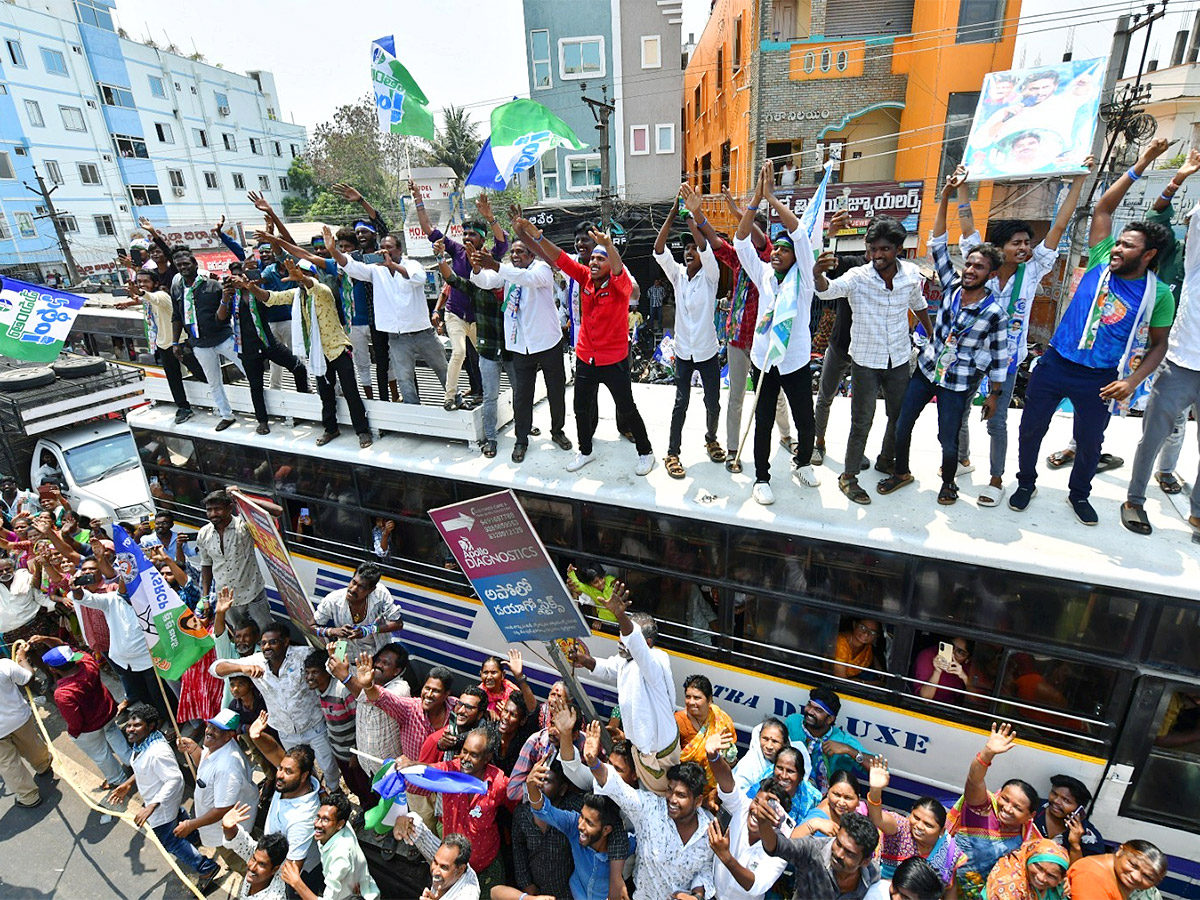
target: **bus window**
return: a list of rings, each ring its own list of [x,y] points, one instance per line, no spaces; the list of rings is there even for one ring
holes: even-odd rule
[[[1200,646],[1200,611],[1194,608],[1187,608],[1166,606],[1162,611],[1150,652],[1151,659],[1171,666],[1193,671],[1200,671],[1200,660],[1195,649]]]
[[[832,661],[839,621],[837,613],[814,608],[795,600],[779,598],[762,594],[736,592],[733,597],[736,623],[740,618],[744,623],[742,639],[729,641],[732,647],[746,658],[746,665],[757,668],[766,659],[803,671],[825,673],[832,672]]]
[[[353,553],[359,554],[366,541],[364,534],[366,522],[360,511],[348,506],[324,504],[301,498],[286,498],[284,502],[286,520],[295,540],[302,544],[314,540],[336,543],[351,548]]]
[[[1188,686],[1174,691],[1166,690],[1156,716],[1155,740],[1145,763],[1138,769],[1135,782],[1126,802],[1129,814],[1160,824],[1169,824],[1192,831],[1197,830],[1194,812],[1200,800],[1200,687]]]
[[[574,504],[569,501],[559,500],[525,492],[516,492],[518,499],[546,548],[574,548],[576,539],[575,528]]]
[[[134,428],[133,432],[140,458],[145,466],[165,466],[197,472],[200,470],[196,457],[195,447],[192,441],[182,437]]]
[[[879,672],[886,671],[888,633],[883,624],[874,618],[856,617],[842,617],[835,643],[833,673],[838,677],[878,683],[881,679]]]
[[[903,608],[905,564],[899,555],[867,548],[819,544],[812,553],[808,595],[842,605],[862,606],[898,614]]]
[[[293,493],[303,497],[327,501],[345,506],[359,506],[353,475],[353,467],[305,455],[270,451],[271,478],[284,486],[278,489],[283,493]]]
[[[1009,650],[1006,658],[998,696],[1018,700],[1023,706],[998,705],[998,714],[1016,721],[1039,723],[1062,731],[1079,731],[1102,738],[1103,719],[1113,694],[1117,674],[1114,670],[1023,651]]]
[[[1045,640],[1081,646],[1092,652],[1126,653],[1135,632],[1133,626],[1139,603],[1130,595],[1110,589],[1094,589],[1088,585],[940,561],[924,559],[918,561],[914,581],[915,612],[921,618],[938,619],[1021,635],[1036,634]]]
[[[973,641],[960,636],[944,636],[919,632],[914,639],[914,653],[908,686],[910,692],[927,700],[958,706],[982,707],[994,686],[1002,649],[996,645]],[[949,653],[942,653],[942,644],[948,645]]]
[[[582,546],[600,556],[647,564],[658,563],[657,554],[653,551],[652,520],[649,514],[633,510],[621,510],[585,503],[582,515]]]
[[[391,516],[397,515],[430,522],[426,511],[455,502],[454,482],[448,479],[435,479],[428,476],[381,470],[372,468],[369,475],[371,482],[369,490],[364,488],[364,502],[368,508],[381,511]]]
[[[261,488],[273,486],[272,469],[263,450],[250,446],[228,442],[201,440],[197,442],[197,451],[205,472],[217,479],[223,484],[232,483],[240,486]]]
[[[156,501],[156,505],[174,512],[178,515],[184,515],[205,521],[203,499],[209,491],[202,480],[187,472],[168,469],[156,469],[148,467],[146,471],[152,495]]]

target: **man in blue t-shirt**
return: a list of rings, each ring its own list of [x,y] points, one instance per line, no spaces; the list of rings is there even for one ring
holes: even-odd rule
[[[1157,369],[1166,352],[1168,335],[1174,314],[1174,299],[1169,285],[1157,279],[1153,270],[1170,236],[1163,225],[1137,221],[1126,226],[1114,241],[1111,216],[1132,184],[1169,145],[1162,137],[1149,144],[1136,163],[1105,192],[1094,209],[1089,236],[1088,266],[1050,342],[1050,346],[1030,378],[1020,424],[1018,487],[1008,501],[1011,509],[1024,512],[1036,492],[1037,458],[1051,418],[1063,399],[1069,399],[1074,409],[1075,464],[1070,479],[1068,501],[1081,524],[1096,525],[1099,519],[1088,499],[1112,405],[1130,398],[1138,384]]]

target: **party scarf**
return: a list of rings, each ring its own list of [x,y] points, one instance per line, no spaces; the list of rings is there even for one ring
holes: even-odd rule
[[[1122,357],[1118,366],[1118,379],[1123,380],[1129,377],[1142,361],[1148,346],[1149,324],[1157,298],[1157,278],[1153,271],[1147,270],[1145,277],[1145,285],[1136,321],[1130,331]],[[1110,294],[1109,289],[1111,270],[1106,267],[1098,281],[1086,324],[1082,332],[1077,350],[1091,350],[1098,335]],[[1130,408],[1132,396],[1123,401],[1112,400],[1109,404],[1110,414],[1126,416]]]
[[[326,374],[327,363],[322,346],[319,324],[316,320],[315,309],[315,297],[316,293],[315,288],[306,292],[302,287],[295,289],[291,325],[292,347],[303,347],[309,372],[315,377],[322,377]]]
[[[190,335],[195,339],[199,339],[196,314],[194,293],[196,287],[200,280],[198,275],[191,285],[184,285],[184,294],[183,298],[184,314],[184,323],[188,327]]]
[[[243,343],[241,334],[240,309],[240,304],[243,298],[244,292],[240,290],[235,293],[233,302],[232,315],[235,346],[235,352],[241,354]],[[255,330],[264,347],[270,347],[271,343],[261,318],[261,311],[258,302],[250,300],[250,311]]]
[[[511,342],[515,346],[519,322],[518,316],[522,297],[522,289],[520,285],[510,283],[501,306],[501,313],[506,316],[511,314],[512,326],[511,335]],[[509,311],[511,306],[511,313]]]

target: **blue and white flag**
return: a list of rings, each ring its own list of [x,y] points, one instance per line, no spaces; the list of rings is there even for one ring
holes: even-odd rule
[[[547,151],[559,147],[580,150],[586,147],[565,122],[540,103],[526,99],[518,99],[499,107],[492,112],[490,120],[491,131],[466,182],[486,189],[503,190],[515,175],[532,167]]]
[[[37,362],[51,362],[57,358],[68,335],[78,312],[85,302],[83,297],[40,285],[36,285],[5,276],[0,276],[0,355],[15,359]]]

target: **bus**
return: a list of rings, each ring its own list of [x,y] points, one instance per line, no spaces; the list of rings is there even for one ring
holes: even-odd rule
[[[427,510],[511,488],[519,498],[557,566],[599,564],[630,587],[634,607],[654,614],[681,696],[684,677],[702,671],[714,684],[714,700],[734,718],[742,741],[763,718],[801,711],[812,685],[829,685],[843,698],[839,722],[893,767],[888,804],[901,809],[926,792],[951,802],[959,796],[969,764],[995,720],[1014,722],[1021,746],[996,760],[988,783],[1022,776],[1046,795],[1052,774],[1073,774],[1094,792],[1090,820],[1111,840],[1150,839],[1172,857],[1165,895],[1199,898],[1200,748],[1164,746],[1158,736],[1195,719],[1200,694],[1200,547],[1168,503],[1147,505],[1156,531],[1148,538],[1132,536],[1117,521],[1128,470],[1097,476],[1093,499],[1103,514],[1099,527],[1077,524],[1065,499],[1067,472],[1042,472],[1039,496],[1024,514],[975,506],[967,488],[955,507],[938,507],[936,417],[926,416],[914,438],[913,469],[919,484],[864,508],[843,498],[828,465],[815,491],[787,481],[787,453],[775,452],[777,504],[761,507],[750,500],[750,478],[686,453],[703,445],[700,413],[683,432],[688,478],[671,480],[661,466],[644,479],[632,474],[633,448],[618,435],[611,418],[602,419],[595,461],[575,475],[564,470],[570,456],[551,445],[545,421],[523,465],[482,457],[474,446],[442,438],[386,434],[365,452],[348,439],[315,448],[319,425],[278,428],[258,437],[249,419],[218,435],[203,414],[178,427],[169,402],[131,413],[129,422],[156,500],[183,524],[203,525],[205,493],[232,483],[283,506],[282,528],[302,580],[314,601],[347,584],[356,565],[373,555],[370,530],[379,519],[395,522],[384,582],[403,606],[406,624],[399,636],[417,660],[448,667],[473,683],[485,655],[503,655],[507,645],[434,529]],[[961,636],[971,649],[969,689],[925,700],[913,664],[920,652]],[[835,639],[860,619],[877,623],[875,662],[851,675],[835,658]],[[657,386],[633,386],[647,422],[666,423],[674,392]],[[559,674],[538,645],[526,650],[527,672],[543,697]],[[1113,421],[1105,449],[1131,460],[1141,423]],[[598,658],[616,651],[614,625],[590,616],[589,650]],[[602,714],[616,701],[612,689],[581,679]],[[1047,436],[1046,450],[1067,443],[1071,419],[1059,418]],[[848,433],[848,403],[834,404],[829,434]],[[297,524],[304,508],[312,526]]]

